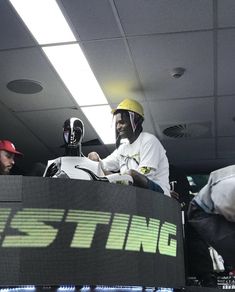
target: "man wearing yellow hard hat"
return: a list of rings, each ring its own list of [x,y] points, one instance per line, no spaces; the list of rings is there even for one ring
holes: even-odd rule
[[[90,152],[88,156],[91,160],[100,161],[105,172],[112,171],[118,171],[122,174],[127,174],[131,175],[135,186],[137,186],[153,190],[170,196],[169,175],[169,165],[165,150],[159,140],[153,135],[143,131],[142,124],[144,120],[144,111],[142,105],[135,100],[131,99],[125,99],[116,107],[118,108],[112,110],[115,119],[116,131],[116,150],[106,158],[101,160],[97,152]],[[126,142],[122,142],[124,138]]]

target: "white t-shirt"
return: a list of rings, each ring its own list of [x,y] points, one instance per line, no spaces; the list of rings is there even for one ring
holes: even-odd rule
[[[131,144],[128,142],[121,144],[114,152],[104,159],[102,161],[102,166],[104,170],[109,171],[120,171],[121,174],[124,174],[128,169],[133,169],[147,176],[151,180],[157,183],[163,190],[165,195],[170,195],[169,176],[169,165],[168,160],[166,156],[166,152],[159,140],[153,135],[149,133],[142,132],[136,140]]]

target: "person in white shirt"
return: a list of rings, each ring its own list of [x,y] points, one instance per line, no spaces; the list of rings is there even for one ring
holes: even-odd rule
[[[116,132],[116,150],[107,157],[101,160],[97,152],[92,152],[88,154],[88,158],[95,161],[100,161],[104,172],[118,172],[131,175],[133,179],[133,185],[159,192],[164,194],[170,196],[169,175],[169,165],[165,150],[159,140],[153,135],[143,131],[142,124],[144,120],[144,113],[142,105],[136,101],[131,99],[124,99],[112,112],[115,118]]]

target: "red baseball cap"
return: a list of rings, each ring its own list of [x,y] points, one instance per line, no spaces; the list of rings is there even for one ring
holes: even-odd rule
[[[5,151],[19,155],[23,155],[23,154],[16,150],[15,146],[14,145],[11,141],[7,140],[0,140],[0,150],[5,150]]]

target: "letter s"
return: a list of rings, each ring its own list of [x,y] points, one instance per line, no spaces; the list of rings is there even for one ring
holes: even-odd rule
[[[53,227],[48,225],[43,222],[47,221],[56,222],[61,222],[65,210],[59,209],[32,209],[26,208],[18,211],[12,219],[10,227],[17,230],[18,235],[6,235],[2,245],[4,247],[46,247],[52,243],[56,237],[58,230]]]

